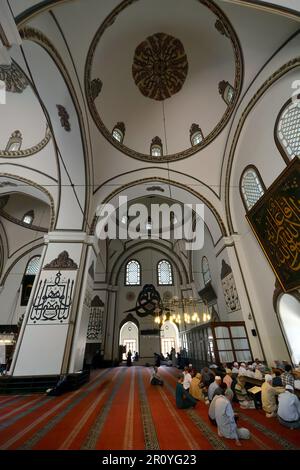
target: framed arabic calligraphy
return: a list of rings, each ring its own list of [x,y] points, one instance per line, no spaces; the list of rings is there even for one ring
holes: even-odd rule
[[[270,264],[282,288],[286,292],[296,289],[300,287],[300,159],[296,156],[287,167],[272,184],[266,192],[251,209],[246,216],[246,217]]]

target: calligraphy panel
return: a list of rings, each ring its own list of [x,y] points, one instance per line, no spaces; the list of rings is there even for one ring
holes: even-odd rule
[[[296,156],[283,172],[279,176],[249,212],[246,217],[266,256],[283,290],[287,292],[296,289],[300,287],[300,160]]]

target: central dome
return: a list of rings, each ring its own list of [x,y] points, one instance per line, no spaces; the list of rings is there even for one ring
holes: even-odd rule
[[[228,121],[238,100],[241,89],[243,70],[242,55],[236,34],[228,19],[212,0],[142,0],[124,0],[110,13],[99,27],[90,45],[85,66],[85,87],[88,106],[95,123],[102,135],[118,150],[133,158],[154,162],[174,161],[193,155],[211,143],[220,133]]]
[[[186,54],[183,46],[180,40],[164,33],[157,33],[150,36],[137,47],[135,51],[134,60],[132,68],[132,72],[134,80],[139,89],[144,96],[160,101],[165,100],[181,90],[186,78],[188,70],[188,63]]]

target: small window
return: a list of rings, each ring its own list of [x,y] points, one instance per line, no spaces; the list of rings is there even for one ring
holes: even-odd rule
[[[298,99],[288,101],[281,110],[277,119],[275,127],[275,140],[279,150],[286,155],[288,161],[292,159],[297,156],[300,156],[300,95],[298,95]]]
[[[226,81],[221,81],[219,84],[219,92],[226,104],[229,105],[231,104],[234,98],[234,89],[230,83]]]
[[[161,139],[157,136],[152,139],[150,150],[150,153],[152,156],[159,157],[163,155],[163,150],[162,143]]]
[[[22,286],[21,301],[20,305],[23,306],[27,306],[30,296],[35,278],[39,271],[40,265],[40,256],[33,256],[35,257],[31,258],[27,264],[24,275],[22,281]]]
[[[112,135],[116,141],[117,140],[119,143],[123,143],[124,138],[125,134],[125,124],[122,122],[118,122],[114,128],[112,132]]]
[[[264,193],[265,191],[265,187],[261,178],[256,168],[251,166],[246,169],[243,173],[240,182],[240,190],[242,197],[243,201],[247,211],[251,209]]]
[[[157,271],[158,269],[158,284],[161,285],[172,285],[173,283],[172,265],[166,260],[161,260],[158,264]]]
[[[190,138],[192,146],[194,146],[200,144],[203,140],[204,139],[202,131],[199,126],[198,124],[193,123],[190,129]]]
[[[36,256],[32,258],[31,259],[28,263],[25,271],[25,275],[35,275],[38,273],[40,265],[40,256]]]
[[[12,133],[10,138],[6,147],[6,151],[18,151],[21,149],[22,141],[22,135],[20,131],[18,130],[17,130]]]
[[[211,276],[209,264],[207,258],[204,256],[202,259],[202,270],[203,280],[205,285],[209,283],[211,280]]]
[[[140,263],[135,260],[131,260],[127,263],[126,268],[126,275],[125,284],[128,285],[140,285],[141,283],[141,270]]]
[[[34,218],[34,212],[32,211],[30,211],[24,215],[22,221],[24,223],[28,225],[32,225]]]

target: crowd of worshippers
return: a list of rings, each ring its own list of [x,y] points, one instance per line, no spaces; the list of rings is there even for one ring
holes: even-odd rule
[[[253,364],[240,363],[234,362],[231,366],[226,364],[206,366],[198,373],[191,364],[185,366],[183,372],[178,378],[176,389],[176,406],[181,409],[185,409],[195,407],[199,401],[208,406],[208,415],[210,420],[217,428],[218,436],[235,440],[237,446],[241,445],[240,439],[251,439],[249,429],[237,427],[238,414],[233,410],[232,401],[242,409],[263,409],[267,418],[277,418],[282,425],[292,429],[300,429],[300,401],[295,392],[295,383],[297,382],[291,372],[292,368],[287,364],[284,371],[276,370],[272,376],[270,370],[256,359]],[[248,377],[258,378],[263,382],[261,387],[254,387],[259,393],[246,387]],[[155,367],[150,380],[150,384],[163,386],[163,381],[158,371],[158,367]]]

